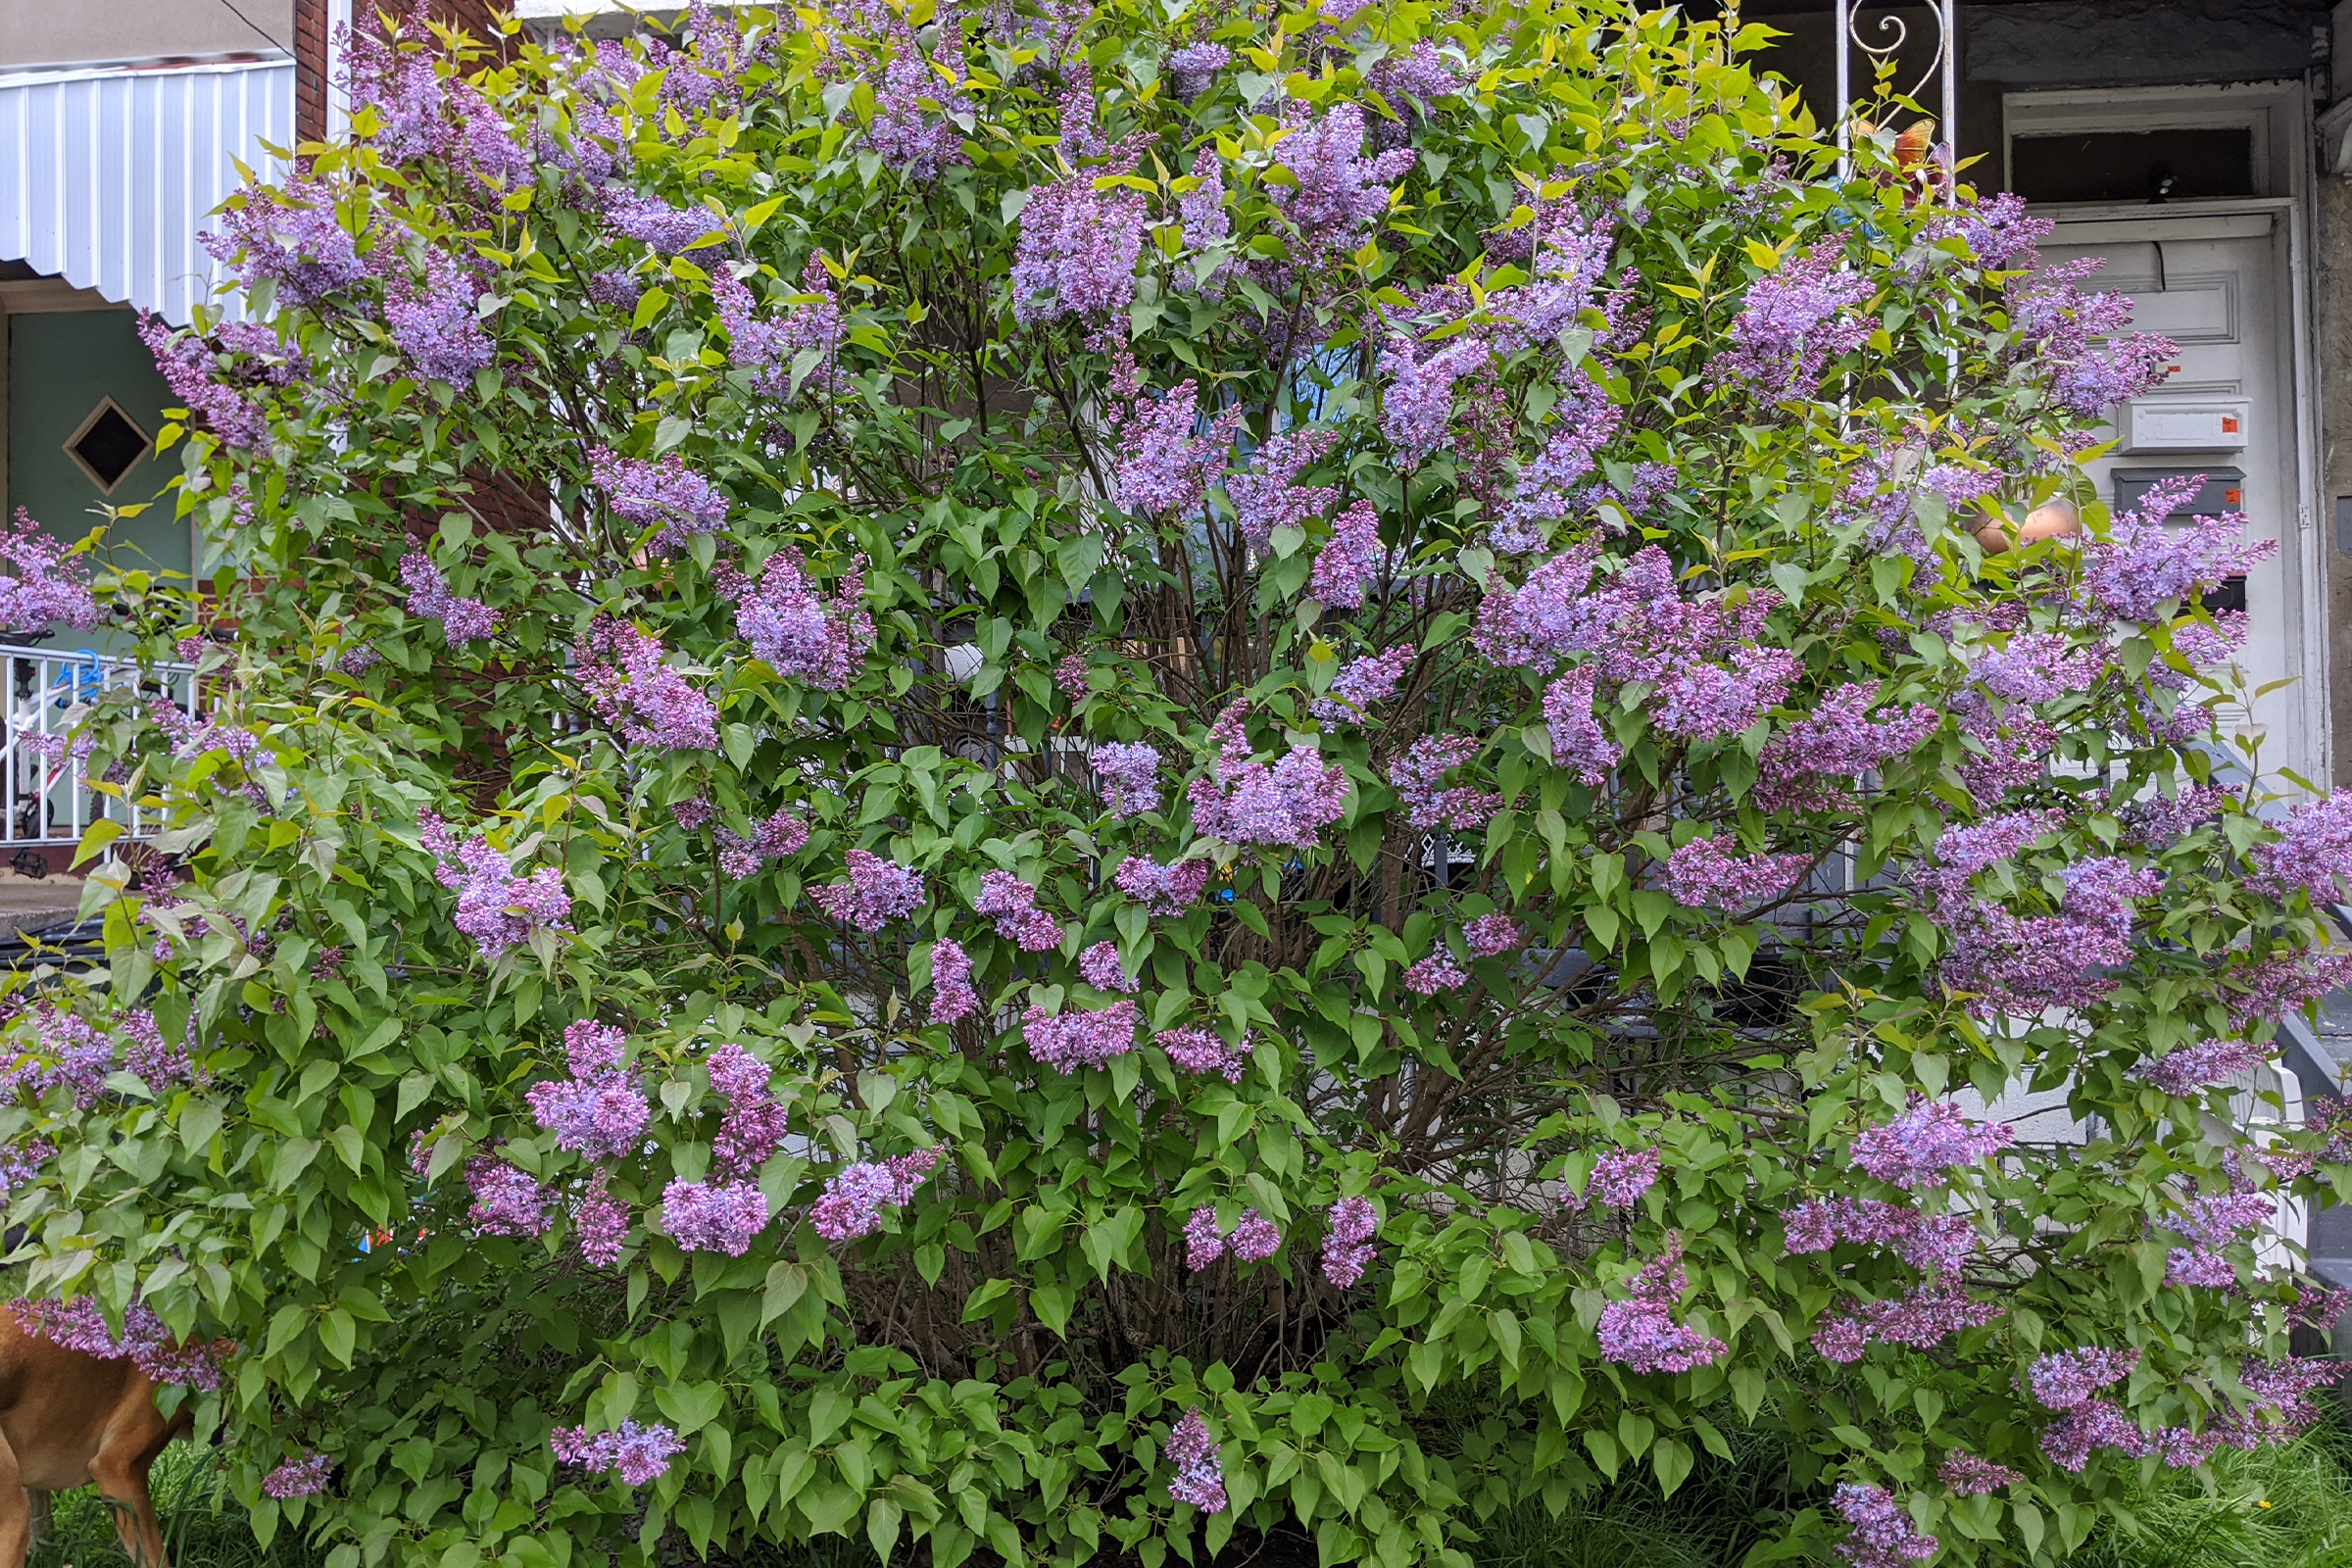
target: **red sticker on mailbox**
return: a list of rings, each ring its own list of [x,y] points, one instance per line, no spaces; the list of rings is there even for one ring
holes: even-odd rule
[[[2238,488],[2225,488],[2224,494],[2225,506],[2236,507],[2242,504],[2242,491]]]
[[[2234,416],[2225,416],[2222,420],[2222,429],[2225,434],[2234,434],[2239,433],[2240,421],[2238,417]]]

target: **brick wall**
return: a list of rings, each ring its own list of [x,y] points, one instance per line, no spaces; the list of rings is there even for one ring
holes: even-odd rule
[[[326,0],[296,0],[294,13],[295,103],[296,135],[299,141],[322,140],[325,129],[325,67],[327,52]]]

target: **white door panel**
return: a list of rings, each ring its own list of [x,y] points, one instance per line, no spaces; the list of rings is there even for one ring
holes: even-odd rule
[[[2298,452],[2289,287],[2283,235],[2168,238],[2168,220],[2153,215],[2129,238],[2109,238],[2115,224],[2100,224],[2100,245],[2046,245],[2043,259],[2055,263],[2094,255],[2108,264],[2083,285],[2126,294],[2134,300],[2133,329],[2160,332],[2179,345],[2166,383],[2132,412],[2162,415],[2169,404],[2233,405],[2242,400],[2244,446],[2112,454],[2087,465],[2104,501],[2116,502],[2115,470],[2239,471],[2248,537],[2277,541],[2279,553],[2248,574],[2244,589],[2251,632],[2242,662],[2254,688],[2276,681],[2294,682],[2255,701],[2253,718],[2263,733],[2261,761],[2267,773],[2287,766],[2313,778],[2326,756],[2325,737],[2310,733],[2311,696],[2303,688],[2320,680],[2319,672],[2306,667],[2315,639],[2305,621],[2304,575],[2318,564],[2298,560],[2301,456]],[[2134,426],[2165,427],[2162,417],[2133,420]]]

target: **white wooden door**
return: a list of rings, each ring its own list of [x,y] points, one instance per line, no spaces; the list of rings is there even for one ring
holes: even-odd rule
[[[2224,729],[2258,735],[2264,773],[2289,768],[2326,788],[2329,751],[2326,725],[2324,604],[2316,591],[2326,573],[2311,516],[2296,383],[2294,296],[2283,212],[2163,215],[2143,209],[2144,217],[2062,220],[2042,255],[2050,263],[2096,255],[2107,264],[2086,285],[2132,296],[2135,328],[2162,333],[2180,345],[2165,386],[2116,416],[2113,434],[2139,443],[2140,450],[2119,449],[2089,466],[2105,502],[2128,501],[2159,472],[2214,475],[2200,511],[2229,504],[2246,514],[2248,537],[2276,540],[2278,554],[2249,573],[2242,587],[2251,633],[2242,660],[2250,690],[2280,681],[2290,683],[2254,701],[2251,716],[2230,711]]]

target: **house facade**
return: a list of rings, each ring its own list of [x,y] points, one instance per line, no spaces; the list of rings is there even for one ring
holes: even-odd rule
[[[2114,414],[2112,449],[2088,466],[2103,500],[2122,509],[2168,475],[2204,474],[2206,487],[2177,517],[2238,510],[2278,553],[2211,602],[2248,612],[2247,700],[2224,714],[2270,781],[2288,775],[2320,789],[2352,784],[2352,2],[2330,8],[2278,0],[2029,0],[2016,4],[1897,4],[1853,0],[1752,0],[1739,15],[1779,32],[1762,63],[1790,80],[1823,124],[1916,121],[1918,113],[1870,107],[1883,82],[1934,116],[1938,144],[1980,193],[2012,192],[2055,224],[2045,260],[2097,259],[2100,285],[2132,297],[2135,326],[2169,336],[2180,348],[2165,385]],[[2244,1119],[2298,1121],[2312,1100],[2352,1083],[2352,995],[2325,1003],[2318,1026],[2286,1020],[2278,1071],[2252,1075],[2239,1102]],[[2307,1242],[2317,1271],[2352,1284],[2352,1209],[2280,1215],[2280,1233]],[[2056,1096],[2000,1107],[2027,1137],[2081,1138]]]

